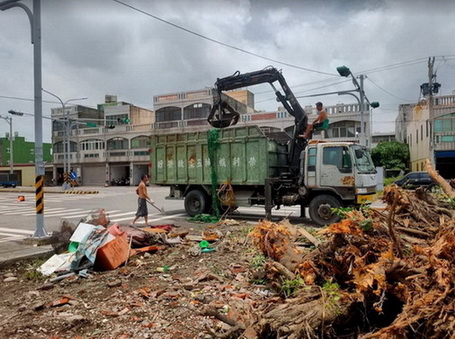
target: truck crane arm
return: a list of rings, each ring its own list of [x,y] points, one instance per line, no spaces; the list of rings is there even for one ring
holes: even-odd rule
[[[298,168],[298,160],[300,152],[306,147],[307,141],[298,137],[306,131],[308,123],[308,116],[299,103],[291,90],[281,72],[273,67],[268,67],[262,70],[242,74],[238,71],[232,75],[222,78],[218,78],[215,84],[216,93],[213,106],[207,120],[214,128],[222,128],[235,125],[239,121],[240,114],[233,109],[226,101],[222,99],[221,92],[264,83],[269,83],[274,91],[278,101],[282,103],[287,112],[294,117],[295,125],[289,151],[289,161],[292,170]],[[276,82],[280,84],[283,93],[273,84]]]
[[[216,98],[210,114],[207,121],[214,127],[220,128],[235,125],[239,118],[239,114],[232,109],[227,102],[222,100],[221,92],[240,88],[265,83],[269,83],[272,87],[279,102],[281,102],[284,107],[295,119],[295,124],[298,130],[299,134],[303,134],[307,126],[308,120],[307,115],[293,94],[281,72],[272,66],[261,70],[242,74],[238,71],[232,75],[222,78],[218,78],[215,84],[216,94]],[[277,81],[281,86],[283,93],[273,85]]]

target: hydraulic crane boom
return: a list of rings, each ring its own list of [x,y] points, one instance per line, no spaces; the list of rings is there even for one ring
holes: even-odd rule
[[[304,133],[307,127],[308,121],[308,116],[299,103],[290,89],[285,79],[280,71],[273,67],[269,67],[262,70],[242,74],[238,71],[232,75],[222,78],[218,78],[215,84],[215,88],[217,91],[213,107],[207,120],[213,127],[222,128],[234,125],[238,122],[240,115],[226,101],[222,100],[221,92],[240,88],[265,83],[269,83],[273,89],[277,98],[277,101],[281,102],[290,115],[294,116],[295,125],[290,151],[290,162],[295,166],[298,159],[299,151],[303,150],[306,145],[306,141],[297,136]],[[275,81],[279,83],[282,89],[283,93],[274,86]]]

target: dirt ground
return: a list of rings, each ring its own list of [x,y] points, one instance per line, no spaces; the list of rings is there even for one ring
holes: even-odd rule
[[[230,303],[240,302],[253,304],[277,293],[265,286],[260,278],[254,276],[255,269],[263,264],[264,258],[252,245],[247,236],[253,225],[233,222],[214,226],[210,224],[196,223],[183,226],[177,230],[188,229],[191,235],[200,236],[204,230],[216,231],[222,235],[220,240],[214,243],[215,251],[206,253],[198,253],[198,241],[187,240],[173,247],[167,246],[157,252],[141,254],[131,257],[127,265],[111,271],[89,271],[88,277],[73,276],[54,283],[36,271],[45,260],[18,263],[0,271],[2,283],[2,296],[0,300],[0,337],[9,338],[213,338],[207,329],[218,330],[224,323],[202,314],[205,307],[213,308],[235,319]]]

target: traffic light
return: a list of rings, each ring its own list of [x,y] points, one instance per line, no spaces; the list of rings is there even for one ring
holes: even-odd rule
[[[97,127],[97,124],[92,122],[87,122],[86,125],[88,127]]]
[[[130,119],[128,118],[119,118],[116,120],[120,123],[129,123],[130,121]]]
[[[370,104],[372,108],[378,108],[380,106],[379,102],[371,102]]]

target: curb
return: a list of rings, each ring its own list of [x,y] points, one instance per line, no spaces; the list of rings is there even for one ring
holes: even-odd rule
[[[97,194],[100,192],[98,191],[66,191],[62,193],[66,194]]]
[[[0,260],[0,268],[6,267],[20,261],[27,260],[43,258],[44,259],[50,258],[56,252],[52,246],[28,246],[28,248],[22,249],[19,251],[15,251],[10,254],[10,257],[5,259]]]
[[[100,192],[98,191],[60,191],[48,190],[44,189],[44,194],[50,194],[48,193],[55,194],[97,194]],[[16,193],[36,193],[35,190],[31,189],[0,189],[0,194],[1,192]]]

